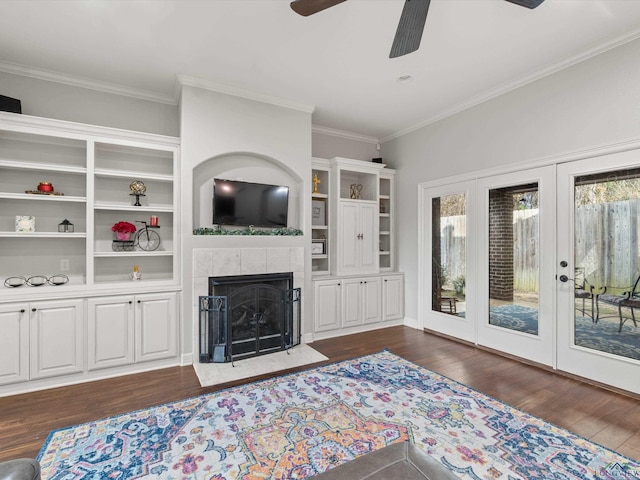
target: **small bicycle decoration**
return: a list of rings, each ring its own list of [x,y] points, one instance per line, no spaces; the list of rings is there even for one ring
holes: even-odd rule
[[[134,239],[134,245],[145,251],[155,251],[159,247],[161,239],[159,233],[154,230],[161,227],[157,225],[150,225],[145,221],[136,221],[136,223],[140,223],[144,225],[144,228],[140,228],[135,234]]]

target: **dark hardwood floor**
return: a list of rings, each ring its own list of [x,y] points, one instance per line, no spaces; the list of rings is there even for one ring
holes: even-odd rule
[[[591,385],[445,338],[404,327],[392,327],[387,329],[315,342],[312,346],[330,358],[332,362],[380,351],[385,348],[398,355],[567,429],[636,460],[640,460],[640,400]],[[0,460],[36,456],[50,431],[72,425],[222,389],[235,384],[231,383],[215,387],[201,388],[191,366],[171,368],[38,392],[0,398]]]

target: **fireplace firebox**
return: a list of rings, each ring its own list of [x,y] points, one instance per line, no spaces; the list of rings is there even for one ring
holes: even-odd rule
[[[246,358],[284,350],[300,343],[300,288],[293,288],[293,273],[288,272],[267,274],[213,277],[209,277],[209,295],[199,297],[200,323],[200,363],[213,363],[232,362],[236,359]]]

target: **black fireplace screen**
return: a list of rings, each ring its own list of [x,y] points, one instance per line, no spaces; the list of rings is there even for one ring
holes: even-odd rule
[[[200,354],[199,358],[201,363],[219,363],[285,350],[300,343],[300,332],[301,292],[300,288],[290,288],[292,281],[292,273],[245,276],[219,277],[210,279],[210,296],[199,296],[200,324]]]

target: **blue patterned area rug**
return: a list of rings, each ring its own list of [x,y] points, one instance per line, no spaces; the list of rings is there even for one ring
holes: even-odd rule
[[[640,464],[571,433],[385,351],[380,353],[229,389],[223,391],[51,432],[39,455],[44,479],[244,479],[305,479],[392,443],[409,440],[464,479],[581,479],[638,479]]]
[[[489,324],[497,326],[535,335],[538,335],[538,310],[528,307],[517,305],[503,305],[490,307]]]

